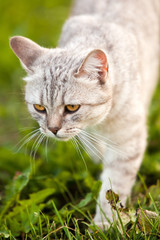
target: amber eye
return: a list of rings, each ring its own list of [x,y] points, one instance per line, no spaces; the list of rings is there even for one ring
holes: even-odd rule
[[[70,113],[76,112],[80,107],[80,105],[66,105],[65,108],[66,111]]]
[[[45,107],[41,105],[37,104],[35,104],[33,105],[36,110],[37,111],[43,113],[47,112],[46,111]]]

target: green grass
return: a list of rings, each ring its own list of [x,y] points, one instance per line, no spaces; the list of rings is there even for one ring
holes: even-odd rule
[[[149,134],[148,147],[133,190],[131,199],[128,203],[128,209],[119,209],[118,202],[115,208],[119,214],[120,224],[114,223],[107,232],[103,232],[94,225],[93,220],[97,198],[101,183],[98,179],[100,173],[103,165],[94,163],[83,153],[86,163],[87,169],[83,161],[70,142],[66,143],[56,143],[52,140],[49,140],[47,150],[45,141],[39,148],[34,159],[29,156],[32,149],[33,141],[16,152],[16,144],[27,134],[37,126],[28,113],[23,98],[23,93],[24,83],[21,79],[24,73],[20,66],[19,62],[10,49],[8,41],[10,36],[17,35],[22,35],[30,38],[42,45],[48,47],[56,47],[63,23],[69,14],[71,1],[59,0],[54,0],[16,1],[6,0],[0,2],[0,20],[1,24],[0,45],[1,50],[0,61],[0,127],[0,235],[0,239],[31,239],[35,240],[42,239],[48,240],[55,239],[135,239],[148,239],[152,240],[160,237],[159,217],[153,217],[155,212],[159,216],[160,208],[160,184],[159,180],[160,172],[160,85],[157,89],[150,110],[148,122]],[[140,217],[135,215],[137,210]],[[146,208],[149,212],[145,212]]]

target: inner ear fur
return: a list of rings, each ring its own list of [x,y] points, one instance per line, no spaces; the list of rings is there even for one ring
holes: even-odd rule
[[[81,77],[84,75],[92,76],[97,77],[101,84],[105,83],[106,79],[106,75],[108,74],[108,65],[107,58],[105,52],[99,49],[94,49],[96,50],[92,50],[86,57],[82,63],[80,67],[75,75],[75,77]]]

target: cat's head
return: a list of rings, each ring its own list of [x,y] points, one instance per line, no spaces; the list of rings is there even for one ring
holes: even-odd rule
[[[27,38],[17,36],[10,39],[10,46],[20,60],[23,67],[26,71],[28,76],[23,79],[26,81],[25,99],[32,117],[36,119],[40,126],[41,131],[46,135],[62,140],[67,140],[77,135],[80,131],[88,126],[92,126],[101,122],[105,119],[111,108],[112,98],[112,88],[109,76],[108,64],[106,55],[103,51],[98,49],[81,52],[58,48],[54,49],[47,49],[40,46]]]

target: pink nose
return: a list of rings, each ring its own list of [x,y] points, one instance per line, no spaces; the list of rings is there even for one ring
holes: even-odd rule
[[[48,127],[48,128],[52,133],[56,135],[57,133],[60,129],[59,127]]]

